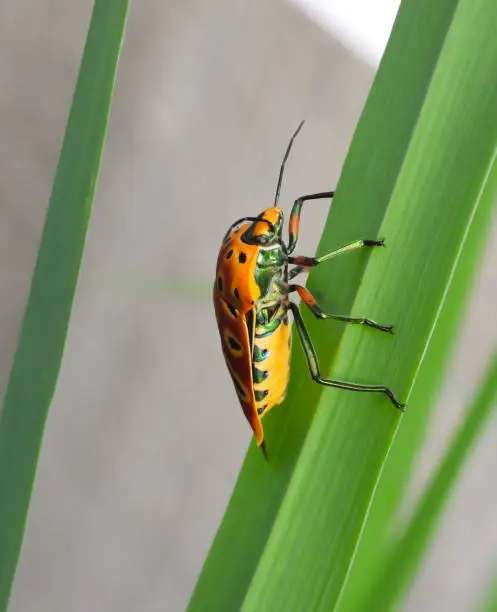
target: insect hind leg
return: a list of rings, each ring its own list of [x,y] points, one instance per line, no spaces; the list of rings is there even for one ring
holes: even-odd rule
[[[320,384],[331,387],[348,390],[364,392],[370,392],[383,393],[388,397],[395,407],[403,411],[406,405],[398,401],[394,394],[388,387],[381,385],[365,385],[361,384],[322,378],[320,373],[318,360],[316,352],[298,307],[295,303],[289,302],[289,306],[292,311],[300,341],[305,355],[309,370],[313,379]]]

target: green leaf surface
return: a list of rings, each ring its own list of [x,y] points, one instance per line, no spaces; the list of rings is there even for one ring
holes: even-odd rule
[[[396,608],[396,604],[412,580],[428,547],[435,528],[451,492],[470,452],[493,410],[497,408],[497,352],[491,362],[483,382],[472,405],[457,432],[431,482],[424,493],[405,532],[382,568],[380,577],[373,591],[367,599],[368,609],[388,611]]]
[[[388,384],[399,396],[407,398],[434,328],[452,274],[490,169],[497,140],[497,82],[493,77],[497,60],[497,41],[491,33],[497,8],[488,0],[404,0],[343,169],[335,201],[318,250],[319,255],[353,239],[385,237],[388,248],[350,255],[324,266],[311,275],[309,286],[325,310],[332,296],[342,312],[368,316],[382,323],[397,325],[395,338],[370,329],[348,328],[306,318],[319,355],[323,375],[358,382]],[[402,417],[385,397],[321,388],[310,380],[296,340],[292,358],[292,377],[286,404],[272,411],[264,421],[270,460],[269,466],[252,445],[190,603],[190,610],[332,610],[342,590],[385,460]],[[313,209],[311,204],[304,210],[302,224]]]
[[[0,610],[6,610],[21,545],[45,422],[59,372],[98,174],[110,107],[115,76],[124,30],[129,0],[96,0],[49,205],[28,301],[0,418]]]
[[[480,202],[470,228],[431,341],[419,372],[409,403],[409,407],[389,454],[382,474],[352,568],[338,606],[339,612],[367,609],[367,600],[377,581],[383,565],[396,542],[400,529],[399,506],[410,482],[415,462],[420,452],[442,381],[451,358],[453,346],[458,339],[459,331],[477,276],[477,272],[492,225],[497,191],[497,170],[495,160],[483,190]]]

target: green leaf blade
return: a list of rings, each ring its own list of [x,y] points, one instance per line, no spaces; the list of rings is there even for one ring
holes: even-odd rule
[[[380,323],[396,325],[395,338],[370,329],[347,329],[305,317],[319,356],[322,374],[341,380],[387,385],[402,398],[408,396],[440,312],[441,305],[485,183],[497,141],[497,85],[491,75],[497,60],[497,46],[489,43],[489,29],[497,12],[488,0],[447,0],[440,2],[405,0],[349,153],[318,254],[322,254],[353,239],[386,237],[387,249],[357,254],[315,270],[308,284],[323,308],[333,291],[343,313],[372,317]],[[298,610],[330,610],[335,606],[343,588],[383,465],[399,425],[400,415],[386,397],[322,389],[310,380],[297,345],[292,356],[292,375],[288,400],[264,419],[271,462],[264,472],[264,461],[251,451],[248,455],[223,522],[194,593],[189,609]]]
[[[453,268],[491,166],[497,141],[495,116],[497,107],[497,86],[488,80],[497,61],[497,45],[488,46],[492,26],[488,21],[488,3],[460,1],[450,25],[435,73],[427,91],[418,122],[397,179],[381,232],[388,240],[388,256],[373,253],[355,303],[354,313],[373,313],[377,321],[398,322],[396,340],[374,337],[363,330],[350,329],[345,332],[334,370],[336,378],[382,382],[388,372],[388,383],[400,394],[410,387],[435,323]],[[245,610],[282,609],[289,607],[329,610],[334,607],[347,574],[378,477],[397,428],[398,415],[377,397],[359,398],[350,394],[341,398],[328,393],[322,395],[292,480],[246,599]],[[322,572],[312,571],[313,564],[321,567]],[[348,162],[355,153],[352,146]]]
[[[427,549],[432,535],[450,494],[469,454],[484,425],[497,405],[497,352],[491,362],[483,382],[474,401],[457,432],[431,482],[424,493],[408,526],[383,567],[377,584],[367,600],[369,606],[375,610],[379,606],[385,610],[395,609],[397,603],[414,576]]]
[[[379,579],[382,567],[395,545],[399,526],[398,510],[412,475],[415,460],[419,454],[434,406],[434,401],[452,354],[452,350],[476,280],[476,274],[491,227],[497,186],[497,171],[495,163],[473,221],[443,308],[423,362],[409,404],[409,411],[402,423],[385,465],[351,572],[342,592],[338,608],[339,612],[350,612],[363,609]]]
[[[100,163],[105,136],[115,76],[127,14],[128,0],[96,0],[48,210],[27,306],[5,396],[0,425],[0,611],[6,608],[21,544],[44,426],[58,376]]]

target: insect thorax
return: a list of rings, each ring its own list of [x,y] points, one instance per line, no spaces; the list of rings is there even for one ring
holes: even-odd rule
[[[255,272],[255,280],[260,289],[261,295],[255,305],[256,313],[256,336],[262,336],[272,333],[287,316],[288,282],[288,267],[286,253],[283,245],[277,243],[270,246],[261,248],[257,260]]]

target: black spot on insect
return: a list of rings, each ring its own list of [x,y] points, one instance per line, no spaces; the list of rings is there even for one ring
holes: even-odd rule
[[[230,336],[228,339],[229,344],[231,348],[235,351],[239,351],[242,350],[242,346],[232,337]]]
[[[221,277],[218,277],[217,282],[218,288],[221,293],[223,290],[223,282]]]
[[[250,302],[252,306],[256,303],[252,300],[251,302]]]
[[[232,305],[228,303],[226,303],[226,305],[231,315],[235,318],[237,318],[237,312],[235,308]]]
[[[261,390],[255,390],[255,400],[257,401],[261,401],[268,395],[269,391],[267,390],[259,391]]]
[[[234,295],[238,300],[239,298],[239,293],[237,288],[235,288],[234,291]]]
[[[269,373],[267,370],[262,370],[254,366],[253,369],[253,379],[255,383],[260,383],[262,382],[268,377]]]
[[[245,253],[241,252],[238,257],[238,262],[242,264],[245,263],[247,258]]]
[[[263,407],[257,408],[257,412],[259,416],[262,416],[266,410],[268,405],[266,403]]]
[[[233,250],[231,248],[231,251],[230,249],[226,255],[226,259],[230,259],[233,254]]]

